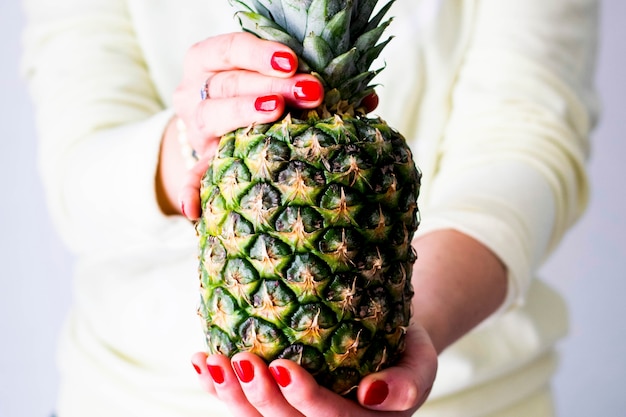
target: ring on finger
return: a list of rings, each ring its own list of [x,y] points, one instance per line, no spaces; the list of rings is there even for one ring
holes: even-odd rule
[[[201,87],[200,92],[201,100],[205,100],[209,98],[210,98],[209,91],[209,84],[212,77],[213,76],[209,76],[205,81],[202,88]]]

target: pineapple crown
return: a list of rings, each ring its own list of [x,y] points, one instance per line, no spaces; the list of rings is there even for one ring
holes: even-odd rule
[[[373,92],[374,86],[370,84],[373,79],[382,69],[370,70],[371,65],[391,39],[390,37],[379,43],[380,38],[392,19],[382,22],[385,15],[395,0],[389,0],[374,14],[378,0],[230,0],[241,7],[236,15],[243,30],[250,32],[263,39],[280,42],[290,47],[299,57],[299,72],[313,73],[322,83],[325,90],[325,101],[323,105],[323,113],[351,113],[355,110],[360,113],[365,113],[359,106],[362,99]]]

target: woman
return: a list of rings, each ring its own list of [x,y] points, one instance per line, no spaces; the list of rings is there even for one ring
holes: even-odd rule
[[[391,410],[400,415],[439,416],[553,416],[549,384],[556,360],[553,345],[566,333],[566,313],[561,297],[534,277],[538,267],[583,210],[588,195],[584,163],[595,112],[592,82],[598,4],[591,0],[537,0],[397,1],[389,12],[396,17],[389,30],[395,37],[384,53],[385,70],[380,74],[376,112],[408,138],[424,176],[420,205],[423,220],[414,242],[419,258],[412,276],[416,295],[406,354],[399,365],[366,377],[359,386],[356,402],[331,394],[293,362],[277,361],[267,366],[258,357],[243,352],[232,359],[198,353],[191,358],[201,383],[188,363],[190,354],[205,350],[195,308],[197,303],[196,238],[191,220],[199,215],[198,182],[221,134],[250,123],[276,121],[286,106],[315,107],[323,99],[314,77],[295,74],[296,60],[289,48],[239,33],[229,2],[189,0],[169,2],[111,0],[24,0],[28,19],[24,63],[36,107],[40,139],[40,164],[50,209],[62,236],[76,255],[75,301],[59,346],[61,382],[58,417],[111,415],[190,416],[375,416]],[[180,137],[201,157],[190,172],[181,151]],[[197,92],[205,87],[208,98],[202,100]],[[377,96],[371,96],[370,107],[376,107]]]

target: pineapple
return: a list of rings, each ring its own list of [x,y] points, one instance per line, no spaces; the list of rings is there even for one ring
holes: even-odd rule
[[[216,156],[201,182],[202,215],[195,227],[199,238],[199,269],[201,292],[199,311],[210,352],[231,356],[243,350],[255,353],[269,362],[280,357],[294,360],[310,372],[318,382],[345,396],[356,387],[363,376],[395,364],[405,347],[405,336],[411,313],[411,274],[416,255],[410,243],[419,223],[417,200],[421,176],[403,136],[378,117],[368,117],[360,102],[374,90],[370,83],[378,71],[368,69],[389,40],[379,41],[390,20],[382,21],[393,0],[374,12],[378,0],[239,0],[237,15],[243,28],[262,38],[279,41],[291,47],[299,57],[300,71],[316,75],[325,87],[325,102],[315,110],[293,110],[277,123],[248,126],[222,136]]]

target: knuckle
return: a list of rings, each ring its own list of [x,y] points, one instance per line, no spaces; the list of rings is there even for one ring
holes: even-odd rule
[[[265,392],[259,392],[255,390],[252,392],[246,392],[246,396],[252,405],[259,410],[270,409],[274,408],[275,402],[275,396],[269,395]]]
[[[202,101],[197,107],[195,121],[196,126],[203,136],[208,136],[206,137],[214,136],[212,126],[213,128],[212,112],[208,111],[205,111],[208,105],[208,101]]]
[[[216,47],[215,53],[219,56],[222,61],[224,65],[229,66],[232,64],[232,55],[237,53],[237,33],[227,33],[229,34],[219,35],[219,42],[216,42],[215,49]]]
[[[299,410],[307,410],[313,415],[318,414],[320,405],[320,398],[322,398],[322,394],[319,386],[312,386],[298,391],[298,396],[292,401],[297,401]],[[344,410],[339,410],[335,417],[343,417],[347,415],[344,414]]]
[[[197,62],[203,51],[205,42],[201,41],[193,44],[188,48],[184,56],[183,61],[183,68],[187,70],[187,69],[191,68],[197,64]]]
[[[212,77],[208,85],[210,97],[219,98],[225,98],[239,96],[239,77],[236,71],[224,71],[226,72],[221,72]]]

